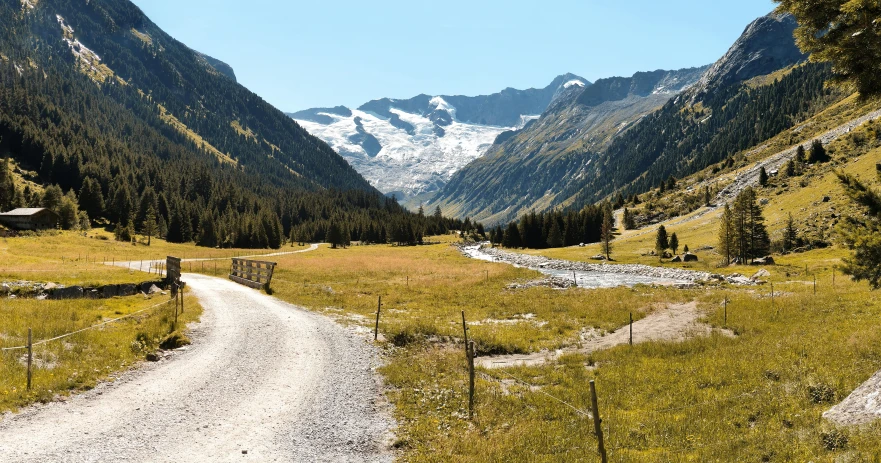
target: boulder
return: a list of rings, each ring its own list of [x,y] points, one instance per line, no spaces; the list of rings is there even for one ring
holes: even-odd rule
[[[662,255],[662,258],[664,258],[668,259],[673,257],[671,253],[665,251]]]
[[[50,299],[75,299],[83,297],[83,288],[80,286],[70,286],[72,287],[59,288],[55,288],[50,294]]]
[[[120,286],[120,296],[131,296],[139,293],[137,285],[133,284],[124,284]]]
[[[146,293],[146,294],[151,295],[161,293],[162,291],[160,288],[155,285],[151,285],[147,292]]]
[[[695,254],[687,253],[683,256],[683,261],[686,262],[698,262],[698,258]]]
[[[765,269],[761,269],[750,278],[754,281],[758,280],[759,278],[768,277],[771,275],[770,272]]]
[[[111,298],[119,295],[119,285],[105,285],[102,289],[103,298]]]
[[[751,262],[751,265],[775,265],[775,262],[772,256],[766,256],[766,257],[755,259]]]
[[[682,262],[682,258],[678,256],[675,256],[671,261],[671,263],[678,263]]]
[[[597,260],[602,261],[606,260],[606,257],[603,255],[596,255],[590,258],[592,260]]]

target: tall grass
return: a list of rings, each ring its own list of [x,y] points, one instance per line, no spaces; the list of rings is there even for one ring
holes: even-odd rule
[[[144,359],[146,353],[155,351],[162,340],[174,330],[174,304],[161,305],[124,319],[34,347],[33,387],[31,391],[26,391],[26,350],[0,351],[0,412],[17,409],[35,401],[46,402],[75,391],[90,389],[99,381],[107,379],[120,370],[127,368]],[[19,299],[3,299],[0,305],[0,348],[27,345],[27,329],[32,328],[34,343],[96,325],[108,320],[125,316],[168,300],[168,296],[158,295],[150,300],[139,296],[101,300],[42,301]],[[195,300],[187,301],[186,312],[179,316],[179,328],[199,319],[201,308]]]
[[[378,295],[384,299],[380,332],[388,341],[389,364],[382,368],[400,425],[396,446],[402,449],[401,461],[540,461],[597,461],[593,422],[560,401],[584,411],[590,408],[588,380],[596,379],[610,461],[875,461],[881,454],[881,424],[839,430],[819,416],[881,368],[881,300],[866,285],[854,283],[839,274],[832,288],[831,271],[844,252],[832,249],[781,258],[778,266],[770,268],[775,295],[772,301],[769,285],[753,287],[716,287],[685,291],[647,287],[560,291],[541,288],[511,291],[505,287],[514,280],[537,278],[536,272],[466,259],[447,245],[413,248],[377,246],[330,250],[280,258],[274,285],[276,296],[372,329]],[[586,355],[567,355],[551,365],[479,371],[475,419],[467,421],[467,390],[460,310],[465,310],[480,354],[536,351],[576,344],[583,329],[613,330],[624,327],[632,310],[637,320],[658,304],[697,301],[707,323],[731,329],[737,337],[717,335],[678,342],[656,342],[619,347]],[[527,313],[536,314],[532,320],[496,324],[492,320],[514,320]],[[842,449],[829,445],[829,435],[848,441]],[[812,277],[818,276],[819,294],[813,295]],[[730,300],[725,325],[722,299]],[[732,268],[728,272],[750,273],[756,269]]]

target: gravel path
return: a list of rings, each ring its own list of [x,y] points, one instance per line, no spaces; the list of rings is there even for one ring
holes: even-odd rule
[[[717,331],[727,336],[734,337],[734,332],[722,329],[715,330],[711,326],[699,321],[703,314],[699,311],[695,302],[669,305],[664,309],[656,311],[633,323],[633,344],[655,341],[682,341],[698,336],[708,336]],[[620,345],[629,344],[631,335],[629,326],[624,326],[614,332],[600,336],[590,335],[577,347],[571,347],[551,352],[547,351],[535,353],[479,357],[475,358],[475,363],[479,366],[490,369],[520,366],[532,366],[544,364],[555,360],[564,354],[579,353],[584,354],[607,349]]]
[[[187,274],[184,278],[205,309],[202,322],[193,329],[194,344],[184,351],[177,351],[171,358],[124,374],[115,382],[60,402],[29,408],[19,415],[6,415],[0,423],[0,461],[9,462],[185,461],[190,462],[242,461],[372,461],[391,461],[393,456],[388,449],[394,425],[375,370],[379,363],[378,354],[367,340],[325,318],[223,279]]]

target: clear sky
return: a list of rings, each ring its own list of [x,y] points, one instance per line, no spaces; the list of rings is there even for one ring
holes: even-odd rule
[[[753,19],[768,13],[776,6],[771,0],[551,0],[536,1],[458,0],[434,1],[408,0],[246,0],[133,0],[157,25],[188,46],[229,63],[235,70],[238,81],[283,111],[342,104],[353,107],[380,97],[407,98],[421,93],[474,95],[493,93],[507,87],[521,88],[544,87],[556,76],[570,71],[590,80],[658,69],[676,69],[712,63],[721,56]]]

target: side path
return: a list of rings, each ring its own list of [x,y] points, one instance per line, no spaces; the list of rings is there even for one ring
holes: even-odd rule
[[[376,370],[380,362],[377,351],[366,338],[359,337],[328,319],[224,279],[188,274],[184,278],[204,308],[202,322],[193,331],[194,344],[167,360],[124,374],[123,378],[62,402],[33,407],[0,421],[0,453],[3,462],[88,461],[174,461],[205,462],[241,460],[260,461],[392,461],[390,446],[394,425]]]

